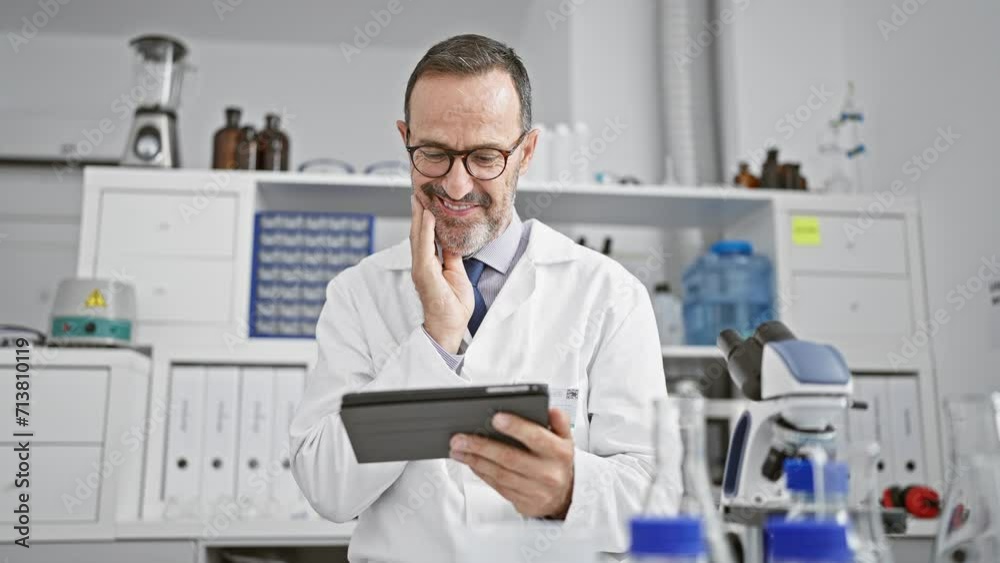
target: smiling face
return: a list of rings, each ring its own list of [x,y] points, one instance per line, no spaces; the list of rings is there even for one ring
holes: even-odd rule
[[[410,124],[400,121],[397,125],[405,143],[411,146],[427,145],[449,150],[469,150],[482,147],[510,150],[521,135],[520,103],[512,79],[504,71],[495,70],[472,76],[432,73],[421,76],[414,86],[410,100]],[[443,249],[464,256],[471,255],[501,234],[510,222],[518,177],[526,169],[534,150],[537,133],[532,131],[509,157],[506,168],[500,176],[491,180],[481,180],[471,176],[458,156],[447,175],[439,178],[428,178],[411,166],[411,177],[417,200],[436,217],[436,238]]]

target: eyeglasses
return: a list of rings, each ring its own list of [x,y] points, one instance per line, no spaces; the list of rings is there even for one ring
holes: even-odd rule
[[[505,171],[509,157],[518,147],[522,143],[528,132],[524,131],[510,150],[491,148],[479,148],[471,150],[461,151],[426,145],[406,147],[413,165],[421,175],[431,178],[438,178],[446,176],[451,170],[456,157],[461,158],[464,166],[469,175],[480,180],[492,180],[498,177]]]

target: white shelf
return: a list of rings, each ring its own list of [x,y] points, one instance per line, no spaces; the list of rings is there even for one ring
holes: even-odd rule
[[[664,358],[691,359],[722,359],[722,352],[713,346],[662,346],[662,354]]]
[[[907,523],[907,532],[902,535],[893,537],[918,538],[934,538],[937,534],[939,523],[939,519],[922,519],[908,518]]]
[[[134,540],[143,539],[190,539],[221,543],[252,540],[255,545],[275,545],[291,540],[301,543],[302,539],[334,545],[347,545],[355,527],[355,523],[337,524],[324,520],[264,520],[230,521],[221,517],[218,523],[211,519],[206,522],[196,521],[154,521],[118,522],[116,528],[116,538]]]

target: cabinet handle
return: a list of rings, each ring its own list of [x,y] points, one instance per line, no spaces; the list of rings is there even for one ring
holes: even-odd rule
[[[164,286],[155,286],[153,289],[153,294],[157,296],[162,296],[166,295],[168,289]]]
[[[860,309],[860,305],[859,302],[855,301],[856,302],[851,302],[849,306],[851,312],[856,312]]]
[[[166,231],[170,229],[170,223],[165,221],[161,222],[160,222],[158,226],[160,231]]]

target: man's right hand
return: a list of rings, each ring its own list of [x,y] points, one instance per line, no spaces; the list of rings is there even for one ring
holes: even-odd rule
[[[443,260],[437,256],[435,241],[435,216],[425,209],[415,195],[411,195],[412,220],[410,234],[410,241],[412,257],[412,277],[423,308],[424,316],[424,329],[442,348],[455,355],[458,351],[467,326],[475,307],[475,299],[473,289],[464,267],[462,256],[443,250]]]

